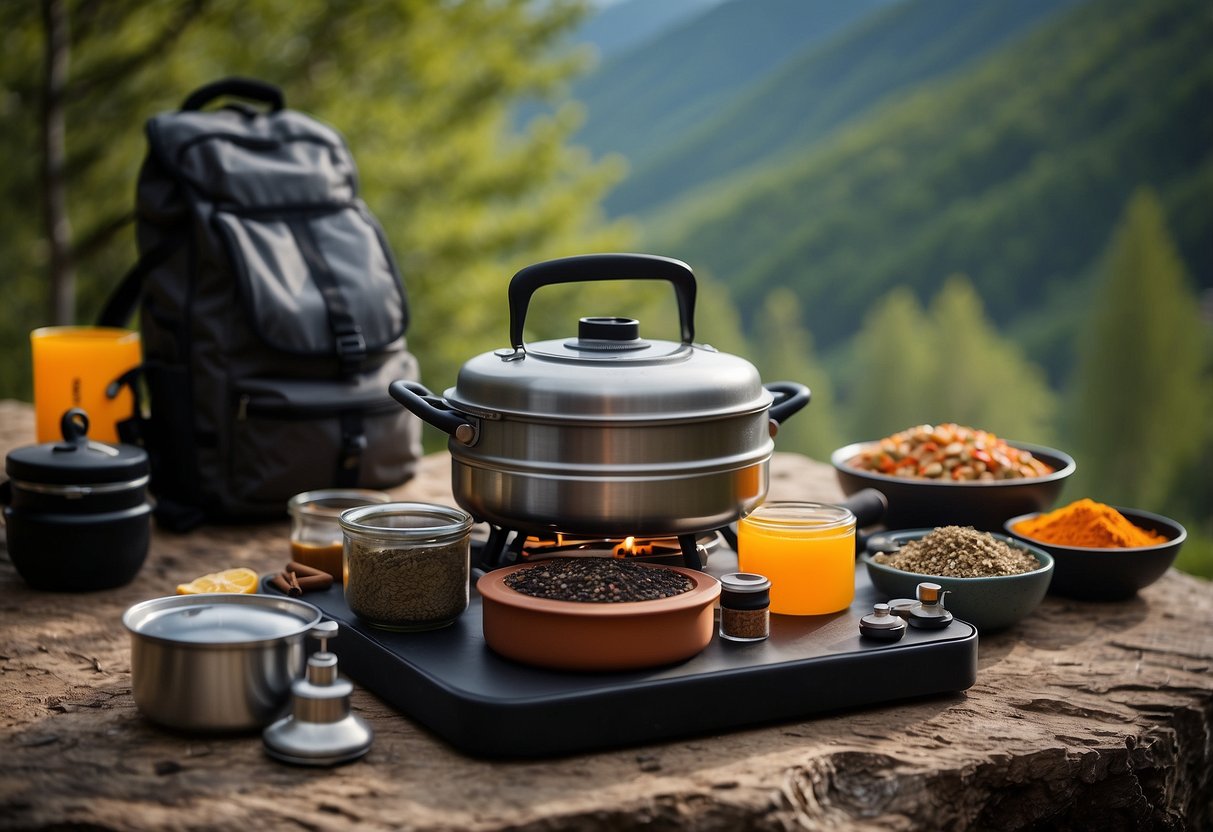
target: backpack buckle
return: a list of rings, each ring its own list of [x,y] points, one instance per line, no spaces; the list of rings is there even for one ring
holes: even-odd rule
[[[335,344],[338,357],[342,359],[360,359],[366,356],[367,349],[366,342],[360,331],[356,331],[335,334]]]
[[[342,333],[334,333],[335,346],[341,373],[346,376],[357,372],[367,353],[366,341],[359,330],[355,330]]]
[[[340,413],[341,445],[335,475],[335,486],[349,488],[356,487],[359,483],[362,460],[369,444],[361,417],[357,412],[348,411]]]

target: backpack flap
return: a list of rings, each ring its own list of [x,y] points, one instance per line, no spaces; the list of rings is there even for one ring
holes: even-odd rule
[[[153,119],[148,130],[159,155],[172,159],[204,214],[199,218],[215,230],[227,252],[253,332],[269,347],[295,356],[336,359],[336,374],[349,375],[367,355],[384,350],[403,335],[407,327],[407,304],[401,280],[381,230],[359,198],[355,164],[337,132],[293,111],[251,112],[173,113]],[[233,351],[254,346],[232,344]]]
[[[339,363],[338,374],[348,374],[367,356],[388,348],[403,335],[407,325],[406,305],[401,282],[377,224],[359,203],[322,211],[310,211],[289,215],[253,217],[221,210],[214,216],[235,271],[241,299],[254,332],[269,347],[288,354],[312,358],[335,357]]]

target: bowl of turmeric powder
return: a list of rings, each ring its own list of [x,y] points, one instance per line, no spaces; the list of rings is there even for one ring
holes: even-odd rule
[[[1110,601],[1131,598],[1141,589],[1155,582],[1172,566],[1187,535],[1182,525],[1164,516],[1136,509],[1114,507],[1085,498],[1049,512],[1027,514],[1009,519],[1004,528],[1013,537],[1039,547],[1052,555],[1056,564],[1048,594],[1084,600]]]

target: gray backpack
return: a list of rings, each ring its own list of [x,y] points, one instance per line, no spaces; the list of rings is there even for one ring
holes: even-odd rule
[[[138,177],[136,214],[139,261],[110,297],[98,323],[121,327],[138,305],[144,362],[138,372],[114,382],[113,394],[125,383],[138,393],[142,376],[148,406],[123,428],[123,440],[141,443],[149,452],[158,523],[183,531],[205,521],[281,517],[292,494],[323,487],[391,487],[409,479],[420,454],[420,423],[387,395],[390,381],[418,378],[417,362],[405,347],[408,307],[403,285],[381,229],[358,195],[357,173],[350,152],[338,132],[302,114],[284,109],[281,91],[260,82],[233,78],[207,85],[187,98],[180,111],[158,114],[146,123],[149,151]],[[260,102],[261,108],[238,103],[203,112],[203,106],[222,95]]]

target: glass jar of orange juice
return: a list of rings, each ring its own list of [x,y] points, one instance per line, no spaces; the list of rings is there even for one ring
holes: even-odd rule
[[[345,510],[371,504],[383,504],[391,501],[391,496],[380,490],[352,489],[322,489],[297,494],[287,503],[292,523],[290,537],[291,556],[294,561],[329,573],[339,583],[343,578],[343,533],[340,523],[340,515]]]
[[[817,615],[833,613],[846,609],[853,600],[855,588],[855,515],[846,508],[822,503],[774,501],[762,504],[738,522],[738,556],[740,570],[765,575],[771,580],[771,613],[793,615]]]

